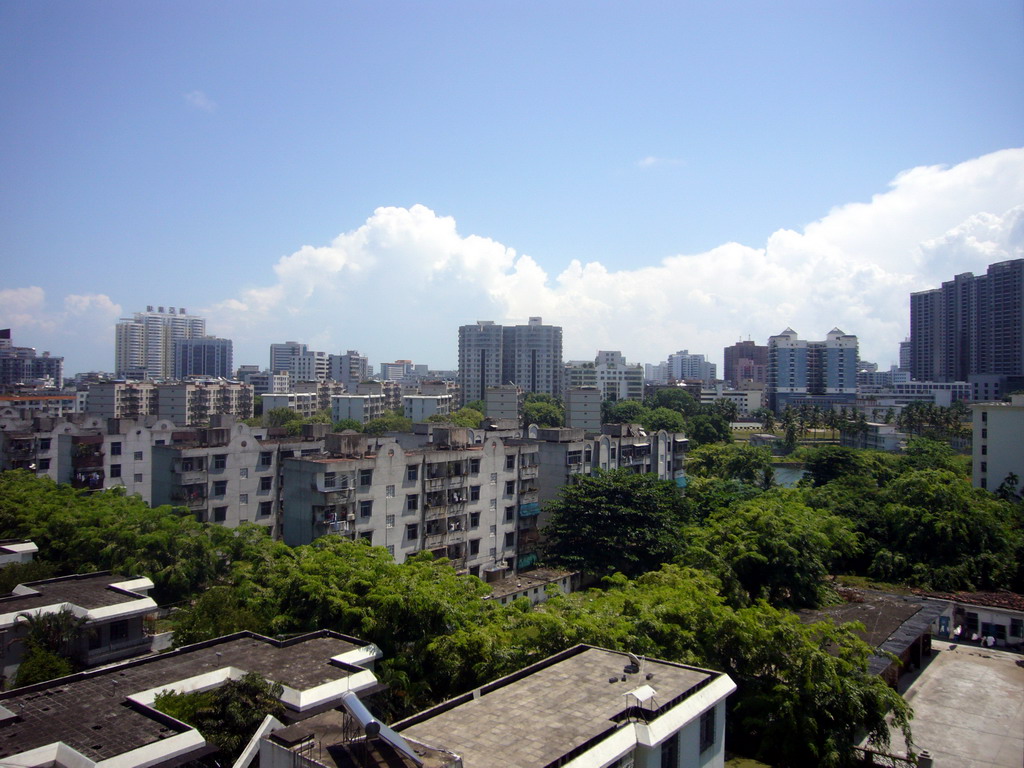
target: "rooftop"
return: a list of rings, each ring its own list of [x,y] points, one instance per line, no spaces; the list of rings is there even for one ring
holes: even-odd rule
[[[225,679],[230,670],[253,671],[286,687],[285,703],[291,706],[287,691],[307,692],[328,683],[347,682],[364,669],[336,658],[357,651],[375,648],[355,639],[326,630],[281,642],[245,632],[186,647],[167,653],[135,660],[0,694],[0,706],[8,712],[5,720],[0,709],[0,760],[61,741],[91,760],[104,760],[192,729],[151,709],[146,692],[156,693],[165,688],[181,690],[206,689]],[[201,675],[207,676],[202,682],[182,683]]]
[[[713,672],[664,661],[644,660],[637,672],[625,672],[631,660],[627,654],[581,645],[405,720],[393,727],[405,738],[441,747],[462,756],[465,768],[485,768],[494,764],[497,754],[506,768],[541,768],[570,754],[584,751],[611,735],[637,714],[652,720],[723,675]],[[657,692],[640,706],[629,693],[646,684]]]
[[[507,577],[490,583],[492,590],[491,595],[484,599],[491,599],[505,597],[512,594],[537,587],[543,587],[553,583],[558,583],[573,576],[573,572],[546,568],[539,568]]]
[[[0,599],[0,617],[52,606],[68,604],[87,611],[140,601],[140,607],[155,608],[155,604],[144,594],[153,584],[147,579],[133,579],[108,572],[74,575],[21,584],[15,588],[13,593]]]

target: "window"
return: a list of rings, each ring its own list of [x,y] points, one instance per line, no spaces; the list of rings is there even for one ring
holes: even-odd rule
[[[143,474],[141,473],[135,473],[133,476],[133,482],[136,483],[142,483],[143,481]]]
[[[495,499],[491,499],[489,503],[489,507],[491,511],[496,511],[497,507],[497,500]]]
[[[968,612],[966,615],[966,629],[969,634],[978,632],[979,628],[979,619],[977,613]]]
[[[661,753],[660,768],[677,768],[679,761],[679,733],[677,732],[662,743],[661,748]]]
[[[715,744],[716,725],[715,720],[715,709],[713,708],[701,715],[700,722],[700,752],[702,753]]]
[[[496,536],[496,532],[497,528],[496,525],[491,525],[489,528],[490,536],[492,537]]]
[[[419,507],[418,500],[418,494],[407,494],[406,510],[411,512],[413,511],[417,511]]]
[[[504,544],[505,548],[511,548],[515,546],[515,533],[510,531],[505,533]]]
[[[511,470],[515,469],[516,458],[515,455],[507,455],[505,462],[505,470]]]
[[[212,495],[217,496],[225,496],[227,489],[227,480],[220,480],[213,483]]]
[[[511,481],[506,481],[505,486],[505,495],[515,495],[515,486],[516,484],[514,480],[509,480]]]
[[[156,446],[157,445],[165,445],[166,443],[167,442],[163,439],[159,439],[155,441]]]
[[[480,521],[480,512],[471,512],[469,518],[469,522],[470,528],[475,528],[479,527]]]
[[[987,420],[988,412],[986,411],[982,411],[981,416],[981,420],[983,423],[987,423],[988,419]]]
[[[389,555],[393,558],[394,558],[395,551],[394,553],[395,548],[394,545],[387,545],[387,550]]]
[[[419,465],[408,465],[407,468],[406,477],[407,481],[414,482],[418,480],[418,473]]]
[[[110,623],[110,642],[112,643],[121,642],[127,640],[129,635],[129,625],[127,620]]]
[[[470,486],[470,501],[476,501],[480,499],[480,486]]]
[[[987,455],[987,446],[988,445],[985,444],[981,445],[981,455]]]
[[[1010,637],[1021,638],[1024,634],[1024,620],[1011,618],[1010,623]]]
[[[515,517],[515,506],[506,506],[504,518],[505,522],[509,522],[514,521]]]
[[[365,531],[360,533],[360,538],[367,541],[368,543],[372,545],[373,535],[373,531]]]
[[[336,484],[336,473],[332,472],[325,472],[324,477],[323,484],[324,488],[335,488]]]
[[[492,485],[496,485],[497,481],[497,473],[491,473],[490,476],[490,484]]]
[[[395,485],[386,485],[386,498],[395,498]]]
[[[259,466],[262,468],[267,468],[272,466],[273,458],[272,452],[261,452],[259,459]]]
[[[239,497],[239,503],[242,504],[248,504],[248,494],[240,494]]]
[[[51,461],[49,458],[44,458],[39,460],[39,469],[44,471],[49,469]]]
[[[371,500],[364,500],[359,502],[359,507],[360,517],[365,518],[370,517],[372,513],[373,501]]]
[[[419,539],[418,530],[418,523],[413,523],[406,526],[406,537],[408,540],[415,541]]]
[[[260,477],[260,482],[259,491],[269,491],[272,489],[273,479],[272,475],[268,475]]]
[[[372,484],[373,469],[362,469],[359,473],[359,486],[368,486]]]
[[[215,470],[222,470],[226,468],[227,460],[227,454],[218,454],[213,456],[213,464],[212,468]],[[137,459],[142,457],[137,454]]]
[[[983,428],[981,431],[981,436],[983,439],[987,439],[987,428]]]
[[[269,516],[272,514],[272,502],[268,501],[260,502],[258,510],[258,515],[262,517]]]
[[[474,458],[470,460],[469,465],[470,473],[475,474],[479,473],[480,469],[480,458]]]
[[[46,451],[50,450],[51,446],[51,438],[41,438],[39,441],[39,451]]]
[[[987,472],[987,462],[984,461],[980,463],[980,471],[983,473]]]
[[[119,441],[115,441],[110,443],[110,454],[113,456],[117,456],[122,455],[122,443]]]
[[[112,464],[110,467],[110,478],[117,478],[121,477],[121,464]]]
[[[480,548],[480,539],[474,539],[469,541],[469,555],[478,555]]]
[[[395,514],[387,514],[386,517],[386,528],[395,528]]]
[[[248,468],[240,468],[239,473],[240,478],[247,478],[248,476]]]
[[[228,509],[225,505],[220,507],[213,507],[213,521],[217,523],[222,523],[226,521],[227,511]]]

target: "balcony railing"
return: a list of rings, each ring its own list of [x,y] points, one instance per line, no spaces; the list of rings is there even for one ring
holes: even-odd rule
[[[539,472],[539,465],[524,465],[520,467],[519,477],[522,479],[534,478],[538,476]]]

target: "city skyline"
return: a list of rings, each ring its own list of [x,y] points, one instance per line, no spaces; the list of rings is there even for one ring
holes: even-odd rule
[[[9,65],[0,69],[5,144],[0,147],[0,327],[10,327],[21,344],[66,357],[66,371],[113,370],[113,324],[150,304],[182,306],[206,318],[210,334],[234,340],[235,364],[263,364],[269,343],[296,340],[331,354],[355,348],[375,362],[411,358],[443,370],[456,367],[456,328],[483,319],[514,326],[535,315],[564,328],[564,359],[588,359],[598,350],[619,350],[631,361],[656,363],[685,348],[722,367],[722,349],[742,338],[762,343],[787,327],[814,339],[836,326],[860,338],[863,357],[888,368],[909,331],[909,294],[1024,253],[1024,103],[1015,98],[1024,61],[1021,5],[1001,0],[976,8],[950,2],[862,3],[844,8],[797,2],[778,8],[643,3],[626,8],[573,2],[499,9],[460,4],[344,6],[313,2],[301,8],[198,3],[73,5],[15,0],[0,7],[0,43]]]

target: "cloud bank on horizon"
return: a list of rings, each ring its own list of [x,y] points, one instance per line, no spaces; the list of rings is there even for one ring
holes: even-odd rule
[[[704,253],[675,255],[649,265],[639,253],[636,268],[611,271],[598,262],[572,261],[552,275],[535,259],[484,236],[459,234],[454,217],[440,215],[423,205],[377,208],[361,227],[338,235],[329,245],[304,247],[276,261],[272,276],[196,313],[206,315],[208,332],[235,340],[235,362],[266,365],[269,343],[296,339],[328,353],[357,348],[376,363],[404,357],[439,368],[455,367],[457,326],[481,319],[516,323],[537,315],[564,328],[565,359],[593,358],[598,349],[620,349],[630,362],[658,362],[679,348],[702,353],[720,362],[723,347],[745,337],[763,343],[788,325],[807,339],[818,339],[834,326],[860,337],[861,356],[885,366],[896,360],[898,344],[909,332],[909,292],[933,287],[961,272],[983,272],[989,263],[1024,256],[1024,148],[1002,150],[949,167],[925,166],[905,171],[869,201],[842,205],[798,231],[780,229],[761,248],[729,242]],[[120,315],[142,309],[146,299],[123,309],[106,295],[66,296],[59,310],[51,307],[41,287],[0,290],[0,327],[12,326],[16,344],[32,343],[66,356],[68,372],[110,367],[113,354],[113,324]]]

